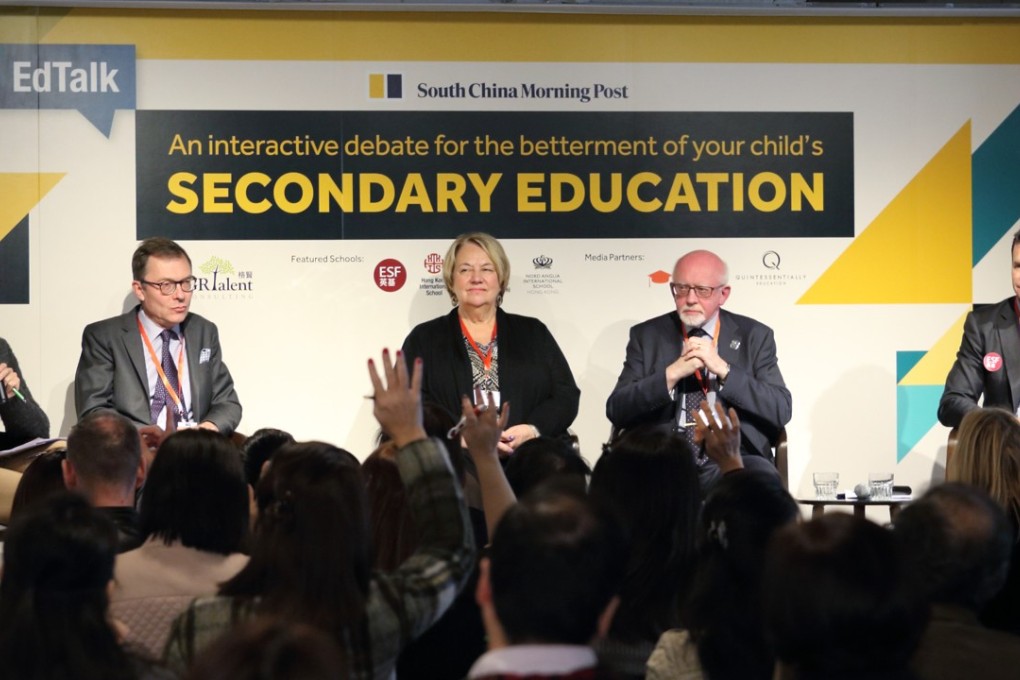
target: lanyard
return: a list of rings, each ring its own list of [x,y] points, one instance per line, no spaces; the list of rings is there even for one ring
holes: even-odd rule
[[[708,395],[708,384],[700,369],[697,369],[694,374],[697,379],[702,391],[707,398]],[[713,348],[717,348],[719,338],[721,331],[721,314],[720,317],[717,321],[714,335],[712,339]],[[681,323],[682,332],[684,343],[688,342],[688,335],[686,327]]]
[[[183,392],[182,384],[181,380],[184,374],[184,338],[183,331],[180,335],[181,344],[177,363],[179,375],[178,383],[181,391],[180,395],[172,388],[166,375],[161,366],[161,362],[157,357],[153,346],[145,331],[140,319],[136,317],[140,334],[154,364],[159,377],[163,383],[167,393],[171,397],[175,404],[181,417],[185,416],[182,402]]]
[[[492,334],[487,351],[483,353],[478,345],[472,337],[465,324],[463,318],[458,317],[463,334],[472,348],[482,361],[486,376],[490,372],[494,347],[494,342],[497,335],[497,325],[495,321],[493,325]]]

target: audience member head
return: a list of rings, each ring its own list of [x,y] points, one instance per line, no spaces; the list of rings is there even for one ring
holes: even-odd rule
[[[979,408],[971,411],[964,416],[959,429],[956,450],[949,462],[946,474],[946,481],[960,482],[982,489],[1004,508],[1014,521],[1020,523],[1020,422],[1015,415],[1006,410],[995,408]]]
[[[250,561],[236,576],[221,587],[222,595],[260,598],[260,610],[289,620],[311,624],[332,632],[339,632],[353,624],[363,615],[372,564],[366,497],[357,459],[348,452],[326,443],[309,442],[287,445],[276,453],[257,487],[256,496],[259,514],[256,522]]]
[[[449,438],[448,434],[457,421],[443,406],[431,401],[423,401],[422,406],[422,426],[429,437],[439,439],[447,451],[455,475],[463,484],[465,472],[464,454],[461,449],[459,437]],[[389,434],[384,431],[380,430],[377,440],[377,445],[381,445],[391,440]]]
[[[1008,573],[1013,542],[1008,519],[1003,509],[979,489],[959,483],[948,483],[933,488],[900,512],[894,522],[894,532],[899,542],[911,584],[920,590],[922,597],[931,602],[958,605],[977,611],[1003,587]]]
[[[591,469],[582,457],[575,452],[564,439],[541,436],[523,443],[506,461],[504,469],[507,479],[516,497],[521,498],[541,483],[553,477],[574,483],[581,493],[585,492]]]
[[[59,449],[46,451],[36,456],[26,468],[18,482],[12,502],[11,511],[12,520],[44,498],[52,494],[66,489],[63,476],[63,462],[66,456],[66,449]]]
[[[626,545],[622,528],[614,514],[581,495],[542,487],[508,509],[496,528],[488,556],[483,559],[477,597],[492,647],[531,643],[587,645],[597,634],[606,632],[624,570]]]
[[[69,678],[96,679],[133,677],[126,657],[107,618],[108,596],[117,550],[117,533],[113,523],[76,493],[61,492],[42,499],[13,522],[5,539],[3,572],[0,581],[0,648],[5,678]]]
[[[776,531],[766,556],[763,586],[765,631],[778,658],[792,669],[797,680],[861,677],[879,677],[904,670],[918,641],[926,619],[925,606],[911,594],[892,532],[866,520],[841,513],[831,513],[805,523],[786,526]]]
[[[597,500],[608,504],[619,514],[630,537],[627,572],[620,594],[621,602],[613,622],[611,637],[625,642],[656,641],[664,631],[679,626],[679,613],[696,557],[696,535],[701,496],[693,452],[685,439],[660,429],[644,427],[630,430],[604,450],[593,471],[589,493]]]
[[[375,568],[384,571],[392,571],[413,553],[418,544],[416,529],[409,510],[406,491],[397,466],[393,458],[397,449],[392,441],[387,441],[364,460],[361,469],[366,488],[369,510],[373,548],[373,563]]]
[[[184,680],[220,680],[226,678],[233,680],[346,680],[348,673],[339,647],[329,635],[311,626],[284,622],[273,618],[259,617],[240,624],[203,649],[190,668]]]
[[[133,506],[135,490],[144,482],[145,470],[142,460],[140,437],[134,423],[113,410],[99,410],[86,416],[74,426],[68,436],[66,458],[63,468],[65,484],[68,488],[79,490],[96,506]]]
[[[158,538],[168,545],[176,541],[187,547],[223,554],[240,551],[247,536],[248,518],[248,490],[238,449],[222,434],[202,429],[189,429],[176,432],[164,440],[148,475],[141,503],[140,522],[143,535],[147,538]]]
[[[771,678],[775,661],[764,639],[761,606],[761,568],[770,538],[777,529],[795,522],[799,515],[798,506],[776,475],[746,470],[723,476],[707,497],[702,513],[699,537],[700,553],[689,597],[683,612],[684,625],[696,643],[702,667],[709,678]]]
[[[263,468],[275,452],[284,446],[295,442],[292,435],[282,430],[271,428],[261,428],[248,437],[245,441],[242,448],[245,475],[247,482],[251,487],[255,488],[261,476]]]

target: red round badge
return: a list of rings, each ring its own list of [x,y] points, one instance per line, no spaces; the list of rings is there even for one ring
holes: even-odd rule
[[[998,353],[990,352],[983,357],[983,364],[985,369],[990,372],[996,372],[1000,370],[1003,364],[1002,357]]]
[[[384,259],[376,267],[373,274],[376,285],[382,290],[388,292],[393,292],[401,289],[405,283],[407,276],[406,269],[400,261],[393,259]]]

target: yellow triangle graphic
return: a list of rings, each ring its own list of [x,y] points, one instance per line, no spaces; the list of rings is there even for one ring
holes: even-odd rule
[[[875,304],[970,303],[972,299],[972,243],[970,122],[968,121],[901,191],[799,300],[797,304]]]
[[[0,196],[5,197],[0,203],[0,240],[4,239],[57,183],[64,177],[64,173],[0,173]]]
[[[954,362],[962,338],[964,325],[967,313],[963,313],[958,319],[931,348],[925,355],[904,377],[898,384],[902,386],[913,385],[937,385],[944,384],[947,376]]]

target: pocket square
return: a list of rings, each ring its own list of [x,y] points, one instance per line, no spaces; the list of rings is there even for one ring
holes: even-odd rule
[[[199,364],[203,364],[208,362],[211,357],[211,348],[202,348],[200,351]]]

